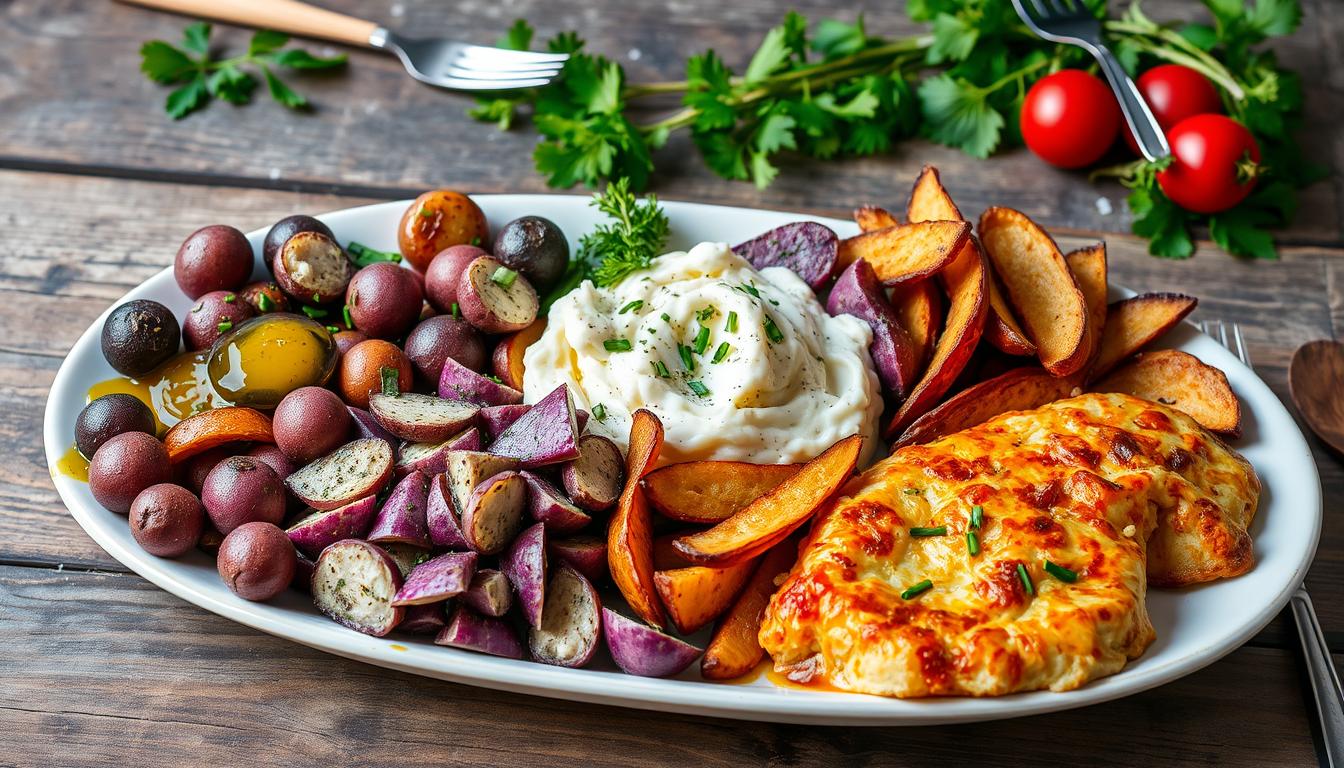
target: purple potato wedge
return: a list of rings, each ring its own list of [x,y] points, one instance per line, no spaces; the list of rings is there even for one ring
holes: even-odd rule
[[[608,649],[613,659],[622,670],[629,674],[647,677],[668,677],[678,674],[684,670],[701,655],[702,650],[647,625],[626,617],[604,607],[602,621]]]
[[[399,630],[413,634],[427,635],[436,634],[447,626],[447,614],[445,608],[450,607],[448,603],[428,603],[424,604],[406,606],[403,620],[398,626]]]
[[[386,440],[395,449],[397,441],[395,437],[378,423],[371,413],[366,410],[353,406],[347,406],[353,422],[356,432],[360,438],[374,438]]]
[[[463,606],[458,606],[454,611],[447,625],[434,639],[435,644],[508,658],[519,659],[523,658],[524,649],[512,626],[502,619],[480,615]]]
[[[540,305],[537,293],[527,278],[504,266],[492,257],[481,256],[471,262],[458,278],[457,299],[462,315],[469,323],[485,333],[494,334],[510,333],[527,327],[536,320]]]
[[[426,509],[426,521],[432,544],[436,547],[443,547],[459,551],[469,549],[467,541],[462,532],[459,518],[452,499],[447,476],[441,473],[431,478]]]
[[[394,473],[399,477],[413,471],[419,471],[430,476],[446,471],[446,455],[451,450],[479,450],[482,443],[479,429],[470,428],[442,442],[427,442],[405,443],[401,445]]]
[[[557,560],[572,566],[591,581],[599,581],[608,574],[607,551],[607,543],[605,537],[584,535],[560,539],[553,539],[548,542],[548,554]]]
[[[368,496],[332,510],[306,510],[299,520],[288,527],[286,533],[297,548],[311,557],[316,557],[329,545],[344,539],[363,537],[369,530],[377,508],[376,496]]]
[[[530,410],[511,425],[487,450],[492,454],[518,459],[524,469],[572,460],[578,457],[578,432],[575,408],[567,386],[562,384],[535,404]]]
[[[469,403],[483,407],[522,403],[523,397],[522,392],[495,381],[462,365],[452,358],[447,358],[445,362],[438,383],[438,395],[442,398]]]
[[[448,552],[415,566],[391,602],[395,606],[408,606],[442,602],[461,594],[468,589],[476,569],[477,557],[476,552]]]
[[[824,286],[834,272],[838,255],[839,239],[835,232],[825,225],[807,221],[785,224],[734,247],[733,252],[749,261],[756,269],[773,266],[789,268],[815,290]]]
[[[878,279],[872,267],[866,260],[858,259],[841,274],[832,289],[827,302],[826,311],[833,316],[848,314],[856,317],[868,324],[874,336],[869,351],[883,385],[900,399],[906,397],[916,384],[920,373],[914,346],[908,333],[900,323],[898,314],[887,298],[885,289]]]
[[[402,393],[395,395],[375,393],[370,396],[370,411],[379,424],[395,436],[411,442],[434,442],[446,440],[460,433],[475,422],[480,407],[465,402],[443,399],[435,396],[415,393]]]
[[[505,615],[513,605],[513,590],[507,577],[500,571],[493,569],[479,569],[475,573],[467,590],[460,597],[461,602],[482,615],[496,617]]]
[[[545,581],[547,562],[545,526],[538,523],[520,533],[507,551],[499,558],[499,566],[517,593],[524,616],[531,626],[538,628],[541,624],[546,594]]]
[[[599,595],[589,580],[572,567],[563,564],[554,570],[546,586],[546,595],[540,624],[529,631],[528,642],[533,658],[540,662],[570,668],[579,668],[588,664],[600,642],[602,626],[602,607]]]
[[[367,496],[377,494],[392,476],[394,463],[392,446],[386,441],[374,438],[365,438],[350,442],[330,454],[303,467],[286,478],[284,483],[298,499],[317,510],[331,510]]]
[[[561,467],[561,478],[565,491],[576,505],[590,511],[603,511],[615,505],[625,485],[625,459],[616,444],[604,436],[589,434],[580,437],[578,443],[579,456]]]
[[[366,541],[347,539],[328,546],[318,558],[312,579],[312,597],[315,605],[320,611],[344,626],[372,636],[385,636],[400,623],[404,615],[404,609],[391,604],[392,598],[401,587],[403,580],[397,565],[387,553],[377,546]]]
[[[428,478],[420,472],[410,472],[392,490],[383,504],[366,539],[376,543],[397,543],[429,548],[431,543],[426,520],[426,512],[428,493]]]
[[[445,471],[451,500],[459,518],[467,507],[473,491],[489,478],[502,472],[518,469],[519,464],[518,460],[479,451],[451,450],[445,454]]]
[[[528,510],[532,520],[543,523],[549,532],[559,534],[567,534],[577,532],[591,523],[592,518],[566,498],[562,492],[546,479],[530,471],[520,472],[528,484]]]
[[[487,441],[494,440],[531,409],[530,405],[518,403],[482,408],[480,412],[480,422]]]
[[[471,549],[482,554],[495,554],[505,549],[522,528],[527,500],[527,483],[518,472],[506,471],[493,476],[477,486],[461,511],[459,520],[462,533]]]

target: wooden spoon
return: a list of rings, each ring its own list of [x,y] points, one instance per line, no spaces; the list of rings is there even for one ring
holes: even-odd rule
[[[1290,363],[1289,382],[1291,396],[1307,423],[1319,438],[1340,454],[1344,454],[1344,344],[1329,340],[1308,342],[1297,349]]]

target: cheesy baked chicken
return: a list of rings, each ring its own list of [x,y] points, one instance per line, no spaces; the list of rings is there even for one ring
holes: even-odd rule
[[[1179,586],[1240,574],[1254,565],[1248,529],[1258,503],[1259,483],[1249,463],[1186,415],[1160,405],[1121,394],[1087,394],[1027,412],[1013,412],[927,445],[902,448],[852,481],[815,521],[795,567],[767,606],[759,636],[777,670],[800,682],[820,680],[842,690],[890,696],[997,695],[1037,689],[1068,690],[1117,671],[1144,652],[1155,636],[1144,604],[1147,584]]]

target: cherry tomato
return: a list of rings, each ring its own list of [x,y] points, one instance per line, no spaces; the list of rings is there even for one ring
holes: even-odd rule
[[[1120,128],[1120,114],[1118,105],[1109,87],[1098,78],[1084,71],[1066,69],[1044,77],[1032,86],[1023,103],[1020,120],[1023,139],[1032,152],[1048,163],[1063,168],[1077,168],[1089,165],[1099,159],[1111,146]]]
[[[1205,214],[1223,211],[1242,201],[1254,189],[1260,153],[1257,143],[1248,129],[1229,117],[1215,114],[1203,114],[1187,118],[1168,131],[1167,136],[1172,152],[1172,164],[1156,176],[1163,192],[1174,202],[1187,210]]]
[[[1217,89],[1206,77],[1192,68],[1175,64],[1164,64],[1148,70],[1137,79],[1137,86],[1163,130],[1167,131],[1186,118],[1201,114],[1223,113],[1223,105]],[[1123,131],[1124,138],[1132,151],[1138,154],[1139,150],[1132,135],[1126,126]]]

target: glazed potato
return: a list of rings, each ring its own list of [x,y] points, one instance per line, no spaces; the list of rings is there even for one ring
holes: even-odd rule
[[[305,231],[294,234],[282,245],[274,260],[276,282],[284,292],[299,302],[319,305],[338,300],[343,297],[355,273],[355,268],[342,248],[331,238],[319,232]]]
[[[485,333],[508,333],[525,329],[537,319],[540,304],[537,294],[527,278],[490,257],[482,256],[473,261],[459,277],[457,299],[463,318]]]
[[[438,253],[452,246],[465,244],[485,248],[489,242],[489,230],[485,215],[478,206],[465,195],[451,190],[439,189],[423,193],[408,207],[398,226],[398,239],[400,251],[415,269],[423,273]]]
[[[414,383],[412,364],[401,349],[386,340],[371,339],[357,344],[342,356],[339,365],[339,385],[343,399],[350,405],[363,409],[368,409],[370,394],[382,390],[382,368],[391,368],[397,372],[398,390],[404,392],[410,391]]]

